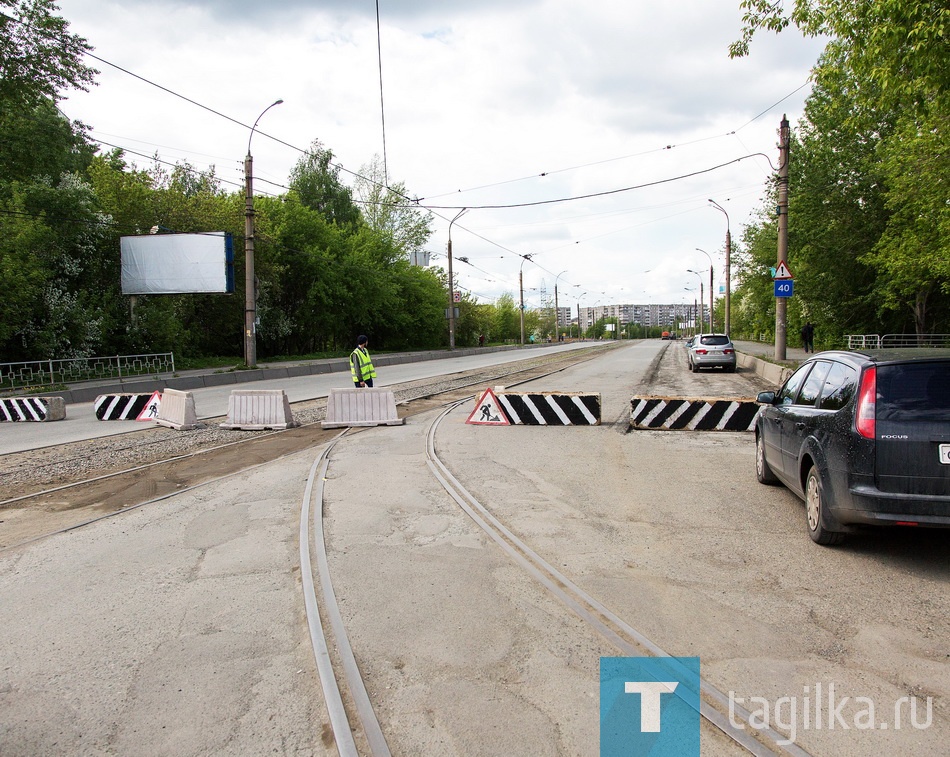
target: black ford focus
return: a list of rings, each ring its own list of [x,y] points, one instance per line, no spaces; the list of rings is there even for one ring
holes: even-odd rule
[[[757,399],[763,406],[755,426],[757,479],[763,484],[783,483],[805,501],[809,536],[819,544],[838,544],[846,533],[861,525],[950,527],[950,349],[892,349],[868,351],[832,351],[816,354],[801,365],[777,392],[761,392]]]

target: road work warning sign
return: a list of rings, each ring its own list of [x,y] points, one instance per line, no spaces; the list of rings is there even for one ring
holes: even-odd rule
[[[136,419],[138,421],[148,421],[157,419],[159,413],[162,394],[156,390],[152,395],[142,410],[138,415]]]
[[[475,408],[467,419],[466,423],[476,425],[509,426],[510,423],[500,406],[498,399],[490,388],[485,391],[477,402]]]

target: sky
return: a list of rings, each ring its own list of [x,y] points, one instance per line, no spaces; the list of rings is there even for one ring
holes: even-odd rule
[[[60,109],[90,126],[92,139],[128,150],[128,159],[145,169],[156,152],[163,161],[213,169],[227,190],[240,191],[248,142],[253,156],[256,193],[282,194],[293,167],[315,140],[332,151],[347,184],[375,158],[384,159],[390,183],[399,182],[433,214],[432,264],[445,267],[450,228],[457,286],[484,303],[506,293],[518,300],[521,273],[526,307],[550,305],[557,287],[559,306],[693,302],[701,283],[708,303],[709,267],[713,267],[716,296],[722,296],[726,225],[738,245],[743,227],[763,207],[766,184],[778,161],[777,130],[784,113],[795,128],[810,89],[809,76],[824,44],[793,31],[756,36],[748,58],[731,60],[727,48],[741,34],[740,0],[377,0],[363,0],[120,0],[58,0],[61,14],[94,48],[98,84],[88,92],[69,91]],[[266,108],[252,137],[249,128]]]

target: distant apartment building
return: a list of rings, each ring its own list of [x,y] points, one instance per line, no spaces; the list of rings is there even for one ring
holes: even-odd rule
[[[683,328],[697,323],[700,318],[708,322],[709,306],[701,306],[701,316],[695,304],[678,303],[676,304],[630,304],[608,305],[578,308],[578,316],[581,328],[586,330],[602,319],[617,319],[621,327],[629,323],[650,327],[662,327]]]

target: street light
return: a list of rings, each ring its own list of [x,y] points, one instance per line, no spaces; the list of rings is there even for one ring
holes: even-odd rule
[[[568,270],[564,270],[556,276],[555,283],[555,306],[554,329],[556,339],[559,335],[559,322],[558,295],[558,289],[557,284],[559,277]]]
[[[731,236],[729,215],[725,209],[713,200],[709,198],[708,202],[714,207],[725,214],[727,222],[725,260],[725,295],[724,318],[724,333],[731,336]]]
[[[584,292],[577,297],[577,312],[578,332],[578,339],[581,339],[582,335],[581,326],[580,309],[581,311],[581,301],[587,296],[588,292]]]
[[[703,333],[704,321],[702,310],[704,300],[702,275],[698,272],[688,268],[687,271],[698,276],[700,284],[699,311],[699,323],[700,333]]]
[[[524,308],[523,268],[524,262],[531,259],[531,254],[522,255],[522,262],[519,268],[520,311],[520,344],[523,346],[525,342]]]
[[[245,364],[251,368],[256,367],[256,308],[257,290],[254,266],[254,232],[253,177],[251,147],[251,140],[258,123],[265,113],[271,108],[282,103],[283,99],[279,99],[263,110],[254,123],[249,136],[247,154],[245,160],[246,199],[245,216],[245,321],[244,350]]]
[[[710,310],[710,330],[711,332],[715,331],[714,324],[714,276],[712,259],[709,253],[700,248],[694,248],[698,251],[702,252],[709,259],[710,265],[709,274]]]
[[[687,302],[686,308],[690,317],[689,323],[691,323],[694,336],[701,332],[701,329],[698,329],[697,324],[697,314],[696,299],[694,295],[694,302],[691,307]],[[684,287],[684,290],[690,292],[696,292],[692,287]]]
[[[451,229],[455,221],[469,209],[463,207],[455,216],[449,224],[448,235],[447,255],[448,259],[448,288],[449,292],[448,297],[449,347],[450,351],[455,349],[455,316],[454,283],[452,261],[452,252]]]

